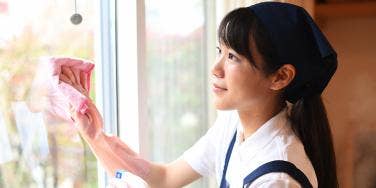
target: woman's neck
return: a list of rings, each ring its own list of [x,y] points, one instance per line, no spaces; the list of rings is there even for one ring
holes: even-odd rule
[[[286,105],[283,101],[278,103],[274,103],[269,105],[263,105],[256,108],[254,107],[247,109],[238,110],[239,117],[244,130],[243,134],[244,138],[245,139],[252,135],[255,132],[264,124],[269,120],[280,112]]]

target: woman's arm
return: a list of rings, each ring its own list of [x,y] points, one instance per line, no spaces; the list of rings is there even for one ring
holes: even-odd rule
[[[152,164],[151,169],[152,169],[150,175],[146,180],[151,187],[181,187],[190,183],[200,178],[202,176],[195,171],[194,171],[188,163],[182,159],[179,159],[167,165]]]
[[[72,109],[72,114],[78,129],[81,135],[88,144],[95,155],[110,175],[114,177],[116,170],[126,170],[140,177],[146,181],[150,187],[164,188],[175,187],[181,187],[192,182],[201,176],[191,168],[188,163],[181,159],[175,161],[167,165],[154,163],[141,158],[137,153],[133,151],[117,137],[107,135],[103,133],[103,123],[102,118],[95,105],[90,100],[87,112],[83,114],[76,112]],[[69,67],[63,67],[60,77],[61,81],[68,83],[82,93],[88,96],[88,92],[85,86],[85,80],[79,78],[82,77],[82,73]]]
[[[179,159],[167,165],[154,163],[141,158],[138,154],[133,151],[117,137],[104,134],[102,130],[103,125],[101,116],[94,104],[90,101],[87,113],[83,115],[78,112],[73,115],[78,129],[83,138],[87,142],[97,158],[111,176],[114,176],[116,171],[121,169],[126,170],[140,177],[146,181],[150,187],[166,188],[173,187],[181,187],[192,182],[201,176],[191,168],[188,163],[181,159]]]

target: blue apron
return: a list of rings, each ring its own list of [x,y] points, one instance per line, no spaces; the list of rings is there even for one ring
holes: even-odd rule
[[[245,177],[243,181],[243,187],[244,187],[248,188],[251,184],[254,181],[262,175],[274,172],[279,172],[286,173],[292,177],[294,179],[304,188],[312,188],[312,186],[307,178],[302,171],[299,170],[295,165],[290,162],[281,160],[276,160],[274,161],[268,162],[262,165]],[[226,179],[226,176],[228,164],[232,153],[233,148],[236,138],[236,131],[227,150],[222,176],[220,187],[221,188],[229,188],[230,186]]]

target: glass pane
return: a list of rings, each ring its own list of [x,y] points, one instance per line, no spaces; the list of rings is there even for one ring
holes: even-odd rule
[[[207,128],[207,88],[206,84],[207,76],[207,65],[205,61],[205,17],[204,11],[205,1],[201,0],[182,1],[168,0],[159,1],[145,0],[146,30],[147,36],[146,40],[147,52],[146,60],[147,76],[147,99],[148,123],[151,128],[147,134],[151,136],[148,141],[150,158],[154,161],[163,162],[169,162],[177,158],[206,132]],[[207,182],[200,181],[188,187],[207,187]]]
[[[92,1],[84,0],[77,0],[77,11],[84,16],[80,25],[73,25],[70,21],[70,17],[75,11],[74,0],[67,1],[63,0],[0,0],[0,111],[0,188],[48,187],[97,187],[97,169],[96,160],[89,148],[79,136],[73,127],[50,113],[44,107],[48,102],[39,88],[34,85],[36,76],[40,74],[38,65],[42,56],[67,56],[93,60],[94,56],[94,30],[97,20]],[[94,93],[89,94],[95,98]]]

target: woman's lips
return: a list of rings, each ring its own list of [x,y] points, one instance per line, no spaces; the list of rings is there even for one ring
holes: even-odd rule
[[[227,91],[227,89],[219,86],[215,84],[214,83],[212,88],[213,92],[217,93],[221,93],[222,92]]]

